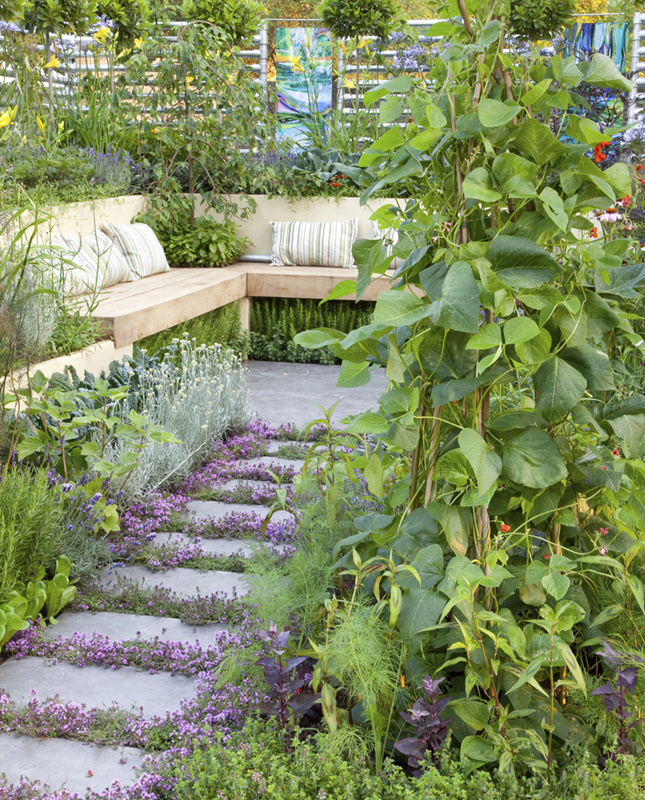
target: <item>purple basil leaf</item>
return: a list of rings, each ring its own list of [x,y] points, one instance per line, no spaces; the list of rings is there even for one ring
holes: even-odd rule
[[[626,688],[630,693],[634,694],[638,679],[637,671],[635,667],[627,667],[617,672],[616,686],[623,688]]]
[[[275,659],[269,656],[258,659],[255,663],[254,661],[255,665],[266,667],[276,667],[278,666]]]
[[[402,753],[420,760],[425,755],[426,749],[425,744],[419,739],[415,737],[410,737],[396,742],[394,747]]]
[[[287,660],[285,664],[286,670],[291,671],[297,666],[306,661],[306,657],[294,657]]]
[[[446,695],[437,699],[434,704],[434,709],[438,715],[440,713],[442,712],[452,699],[450,695]]]
[[[257,705],[260,713],[267,715],[275,715],[279,713],[279,709],[277,703],[266,702],[262,702]]]
[[[320,695],[316,694],[298,694],[291,698],[287,703],[288,706],[293,709],[297,716],[301,716],[311,709],[318,699]]]
[[[596,651],[596,655],[599,655],[605,658],[608,664],[615,669],[621,666],[622,662],[622,658],[620,654],[615,651],[607,642],[604,642],[602,651]]]

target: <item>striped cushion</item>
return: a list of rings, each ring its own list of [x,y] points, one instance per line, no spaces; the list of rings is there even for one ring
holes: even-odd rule
[[[38,270],[44,276],[67,295],[74,295],[83,293],[84,281],[91,281],[91,275],[87,275],[84,267],[76,265],[73,260],[74,255],[63,236],[52,236],[50,242],[44,245],[31,248],[30,259]]]
[[[133,280],[129,265],[119,250],[104,233],[97,231],[87,236],[79,237],[66,237],[67,244],[72,252],[74,262],[92,277],[92,285],[87,287],[84,291],[90,291],[95,288],[105,288],[115,284]]]
[[[352,246],[358,234],[358,217],[338,222],[271,222],[273,239],[272,254],[272,265],[298,266],[323,266],[349,268],[354,266],[352,254]]]
[[[101,289],[99,256],[93,251],[87,242],[81,242],[78,238],[75,244],[71,243],[66,237],[58,236],[52,236],[50,242],[34,252],[34,256],[40,265],[51,277],[66,295],[79,295]]]
[[[108,224],[103,224],[102,229],[118,248],[124,257],[134,280],[170,270],[164,251],[153,230],[147,225],[143,223],[135,223],[130,225],[115,226]]]

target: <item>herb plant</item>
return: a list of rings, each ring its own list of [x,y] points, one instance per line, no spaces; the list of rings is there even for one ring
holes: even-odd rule
[[[172,213],[170,209],[164,209],[164,213],[150,213],[142,215],[140,219],[152,227],[163,247],[170,266],[191,268],[208,267],[222,267],[236,262],[244,252],[248,243],[248,239],[237,236],[235,223],[230,219],[220,222],[208,216],[194,217],[194,213]]]
[[[285,657],[289,649],[290,628],[286,628],[278,632],[277,627],[271,623],[268,630],[259,631],[260,639],[268,644],[273,655],[260,658],[255,663],[263,668],[265,678],[270,690],[271,700],[261,704],[260,709],[262,713],[276,716],[281,728],[287,732],[311,709],[318,699],[318,694],[301,691],[310,685],[310,679],[297,671],[308,660],[303,656]]]
[[[421,774],[420,766],[429,751],[434,765],[439,766],[438,752],[448,732],[448,724],[439,716],[450,701],[450,695],[442,695],[440,685],[444,678],[434,681],[427,674],[423,681],[422,688],[424,698],[417,699],[410,710],[405,712],[400,712],[401,717],[415,729],[416,736],[400,740],[395,743],[395,748],[400,752],[408,756],[408,765],[413,768],[416,776]]]

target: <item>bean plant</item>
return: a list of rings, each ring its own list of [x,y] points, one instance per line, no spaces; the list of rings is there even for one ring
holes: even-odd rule
[[[378,107],[382,123],[395,123],[363,152],[355,177],[364,181],[363,203],[382,187],[406,188],[414,199],[403,209],[386,207],[375,213],[383,229],[399,229],[395,254],[403,259],[394,274],[393,287],[379,295],[371,322],[349,333],[325,328],[297,335],[296,343],[311,348],[326,346],[341,359],[340,385],[348,387],[366,384],[375,365],[384,367],[390,382],[377,411],[354,416],[348,430],[366,437],[366,447],[352,458],[346,474],[358,470],[384,510],[357,519],[357,531],[338,546],[340,572],[357,563],[381,565],[382,581],[364,571],[362,592],[374,596],[374,614],[388,615],[405,657],[400,676],[401,687],[417,685],[420,668],[442,678],[452,699],[445,712],[466,771],[496,765],[502,772],[535,773],[549,779],[568,745],[594,746],[594,731],[571,712],[570,692],[585,696],[603,665],[588,647],[607,638],[618,623],[631,632],[634,647],[642,643],[645,591],[635,568],[645,528],[645,394],[617,394],[612,344],[616,335],[639,347],[624,300],[645,287],[641,250],[630,239],[613,237],[594,220],[631,193],[632,177],[626,163],[600,169],[602,147],[614,131],[602,131],[578,109],[579,91],[589,85],[625,92],[631,87],[609,58],[596,53],[589,62],[512,54],[507,47],[508,6],[498,0],[461,0],[444,6],[430,34],[446,37],[426,79],[400,76],[365,94],[366,105]],[[378,239],[355,244],[357,298],[362,297],[373,276],[383,274],[392,258]],[[338,578],[338,603],[347,605],[355,588]]]

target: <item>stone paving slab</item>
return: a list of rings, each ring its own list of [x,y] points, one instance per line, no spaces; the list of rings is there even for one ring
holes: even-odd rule
[[[10,658],[0,666],[0,691],[8,696],[18,707],[27,705],[31,697],[30,691],[35,689],[40,701],[58,696],[60,701],[84,704],[88,707],[108,708],[116,702],[123,710],[137,710],[142,706],[144,716],[165,715],[166,711],[178,710],[182,700],[193,697],[197,678],[163,673],[151,674],[147,671],[125,666],[115,670],[96,666],[79,667],[65,662],[51,663],[40,657],[30,656],[22,659]]]
[[[389,382],[382,369],[372,372],[370,381],[363,386],[352,388],[338,388],[337,383],[340,367],[316,364],[296,364],[277,362],[250,361],[245,364],[247,371],[247,381],[251,408],[256,411],[262,419],[273,425],[292,423],[299,428],[322,416],[318,404],[329,409],[337,400],[341,400],[331,417],[337,425],[346,415],[359,413],[376,407],[380,396],[385,392]]]
[[[52,791],[66,790],[81,795],[89,788],[97,792],[107,789],[116,779],[123,785],[129,784],[135,777],[134,769],[142,766],[145,754],[134,748],[115,748],[62,739],[42,739],[1,733],[0,738],[0,750],[2,754],[0,769],[11,783],[18,784],[22,777],[48,784]]]
[[[268,454],[267,456],[263,456],[263,458],[270,458],[272,454],[278,452],[284,445],[288,445],[292,443],[281,440],[272,439],[266,441],[265,444]],[[298,446],[300,446],[302,450],[302,459],[304,459],[306,455],[308,449],[308,445],[303,444]]]
[[[194,597],[198,595],[205,596],[218,593],[231,597],[235,594],[239,597],[249,593],[248,580],[238,573],[223,571],[201,571],[185,568],[178,568],[170,569],[164,572],[153,572],[145,567],[133,566],[125,566],[103,571],[99,576],[99,584],[106,592],[117,585],[117,575],[148,587],[160,586],[171,590],[181,597]]]
[[[272,545],[258,541],[247,539],[199,539],[199,544],[205,552],[215,555],[241,555],[246,558],[253,556],[259,549],[266,548],[282,553],[288,545]],[[154,546],[171,545],[184,545],[195,543],[195,538],[182,533],[157,533],[155,539],[150,543]]]
[[[233,512],[241,513],[242,512],[249,513],[253,512],[261,518],[265,518],[268,513],[268,507],[260,505],[226,503],[218,501],[206,501],[194,500],[186,503],[186,510],[192,519],[200,519],[221,518]],[[293,517],[286,511],[279,510],[275,512],[272,518],[273,523],[283,521]]]
[[[271,481],[243,479],[231,479],[222,484],[213,484],[212,487],[215,490],[219,490],[234,491],[242,487],[247,487],[253,489],[273,489],[277,488],[277,483]],[[286,486],[291,485],[291,481],[283,480],[282,485]]]
[[[95,633],[116,640],[130,640],[140,638],[146,641],[155,638],[165,641],[207,645],[213,643],[216,635],[227,631],[229,626],[222,624],[212,624],[201,626],[190,626],[175,618],[164,618],[142,615],[107,612],[90,613],[86,612],[64,612],[59,618],[59,624],[47,626],[44,632],[45,638],[52,639],[63,637],[71,637],[75,632],[90,636]]]
[[[283,467],[292,467],[298,472],[302,470],[303,462],[301,459],[290,459],[267,456],[262,456],[258,457],[254,457],[243,461],[237,462],[246,466],[263,467],[270,470],[272,465],[277,465]]]

